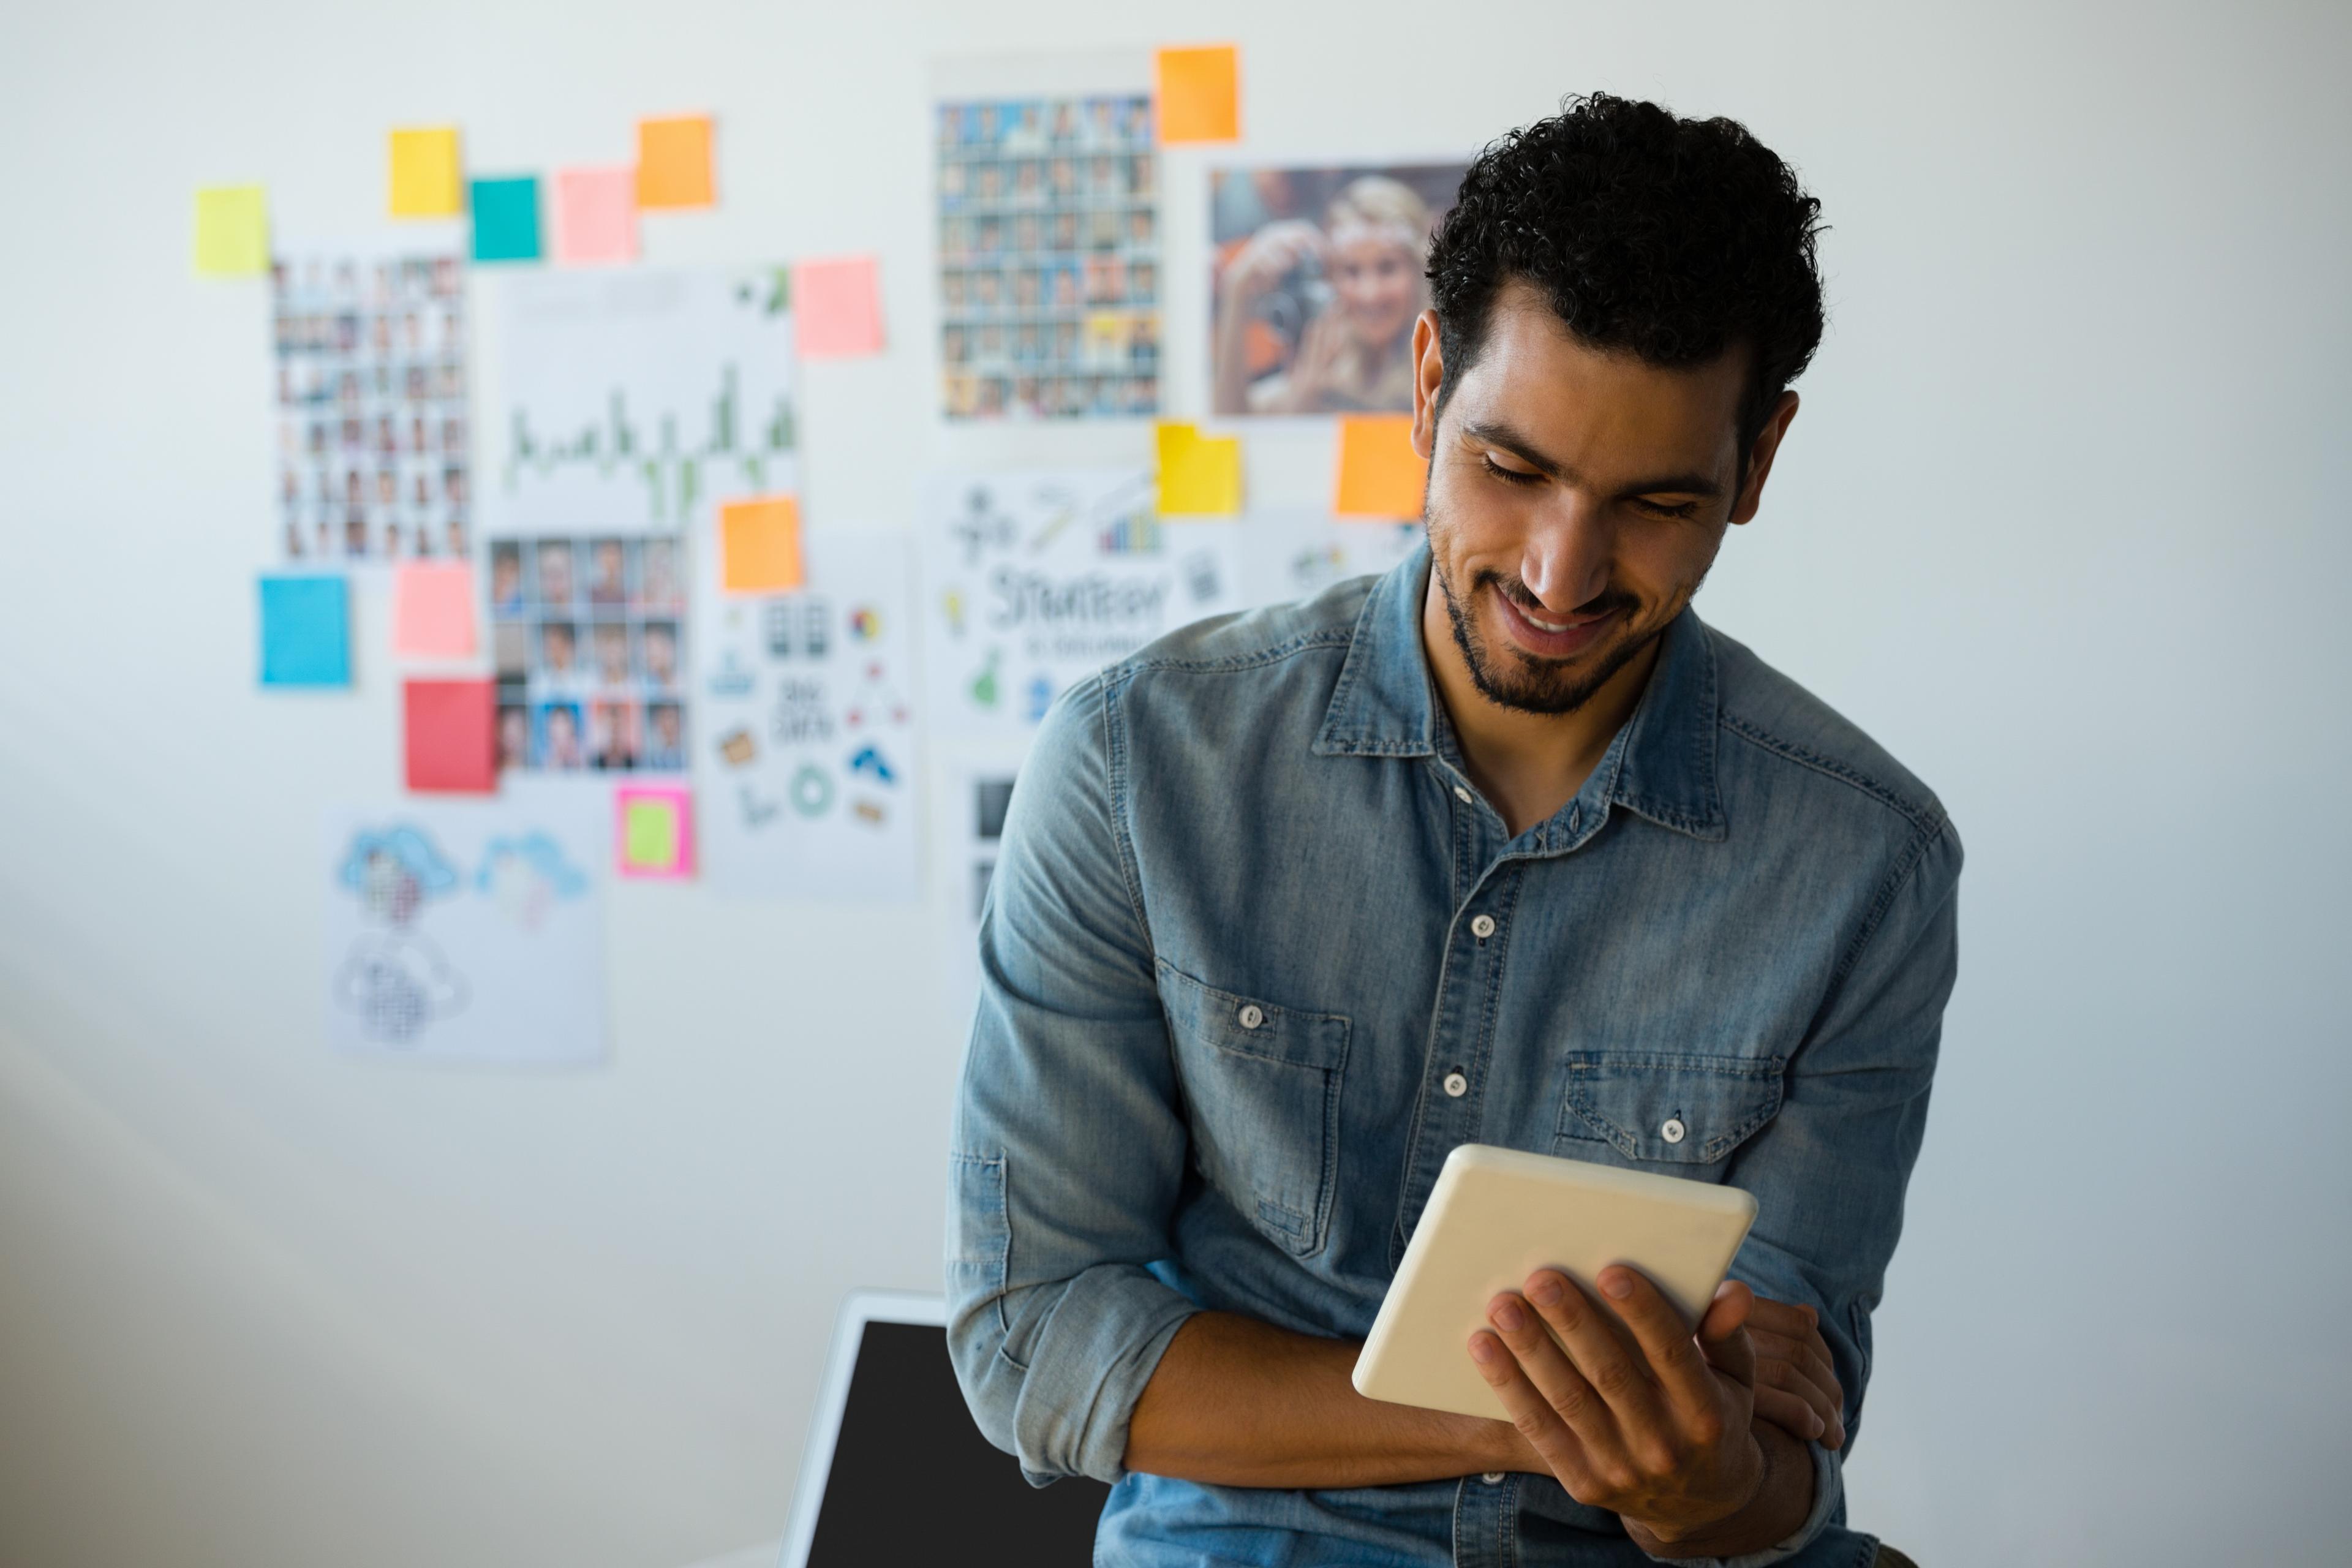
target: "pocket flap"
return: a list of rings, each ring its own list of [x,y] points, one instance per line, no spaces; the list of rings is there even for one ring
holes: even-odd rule
[[[1288,1008],[1211,987],[1161,960],[1159,965],[1161,998],[1171,1023],[1181,1037],[1202,1041],[1221,1049],[1276,1063],[1336,1070],[1345,1066],[1350,1022],[1344,1016]]]
[[[1558,1132],[1564,1138],[1604,1141],[1631,1159],[1675,1163],[1711,1163],[1722,1158],[1776,1115],[1783,1094],[1784,1058],[1594,1052],[1571,1054],[1567,1059],[1568,1087]]]

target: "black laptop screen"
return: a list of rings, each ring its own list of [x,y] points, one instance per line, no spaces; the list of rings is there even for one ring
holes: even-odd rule
[[[1095,1529],[1108,1489],[1091,1479],[1066,1479],[1039,1489],[1023,1479],[1014,1458],[992,1446],[975,1426],[953,1376],[941,1327],[871,1321],[863,1331],[808,1560],[809,1568],[870,1568],[876,1564],[940,1563],[1082,1568],[1091,1561]]]

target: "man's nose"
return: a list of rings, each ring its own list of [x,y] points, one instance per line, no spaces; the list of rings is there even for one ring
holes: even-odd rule
[[[1549,613],[1566,614],[1599,596],[1608,585],[1613,546],[1613,526],[1604,509],[1572,492],[1564,492],[1542,511],[1523,549],[1519,575]]]

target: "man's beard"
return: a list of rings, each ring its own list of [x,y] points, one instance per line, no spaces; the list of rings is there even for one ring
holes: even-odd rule
[[[1623,612],[1625,630],[1584,667],[1559,660],[1533,658],[1515,648],[1499,652],[1489,648],[1470,608],[1458,595],[1440,556],[1433,550],[1432,567],[1441,590],[1454,637],[1480,694],[1499,707],[1553,717],[1577,711],[1663,631],[1663,625],[1644,634],[1631,631],[1633,614],[1640,609],[1640,601],[1621,590],[1608,589],[1573,612],[1580,616],[1595,616],[1613,610]],[[1487,569],[1474,577],[1472,592],[1486,586],[1541,615],[1541,602],[1521,582]]]

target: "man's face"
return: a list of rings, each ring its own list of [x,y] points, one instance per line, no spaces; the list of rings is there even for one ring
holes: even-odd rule
[[[1714,559],[1727,527],[1752,517],[1772,452],[1795,407],[1792,394],[1773,415],[1740,483],[1737,414],[1747,369],[1743,350],[1694,369],[1665,369],[1578,342],[1538,292],[1517,283],[1506,286],[1491,311],[1484,350],[1455,384],[1440,417],[1433,410],[1437,358],[1433,314],[1423,312],[1414,338],[1420,374],[1413,441],[1431,459],[1426,510],[1433,572],[1452,637],[1482,695],[1503,707],[1548,715],[1574,711],[1647,647],[1692,598]]]

